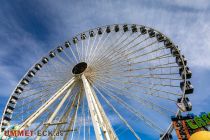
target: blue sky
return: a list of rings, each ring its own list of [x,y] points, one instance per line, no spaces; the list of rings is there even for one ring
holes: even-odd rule
[[[210,53],[210,2],[206,0],[129,0],[125,1],[121,0],[74,0],[76,1],[70,0],[32,0],[28,1],[18,0],[14,1],[2,0],[0,7],[0,90],[0,114],[2,114],[3,109],[9,96],[15,87],[18,81],[33,64],[38,59],[49,50],[69,39],[76,34],[98,26],[117,23],[133,23],[152,27],[162,32],[172,39],[179,47],[188,60],[188,64],[193,73],[192,82],[195,89],[194,93],[190,98],[193,104],[193,112],[197,113],[204,111],[210,111]]]

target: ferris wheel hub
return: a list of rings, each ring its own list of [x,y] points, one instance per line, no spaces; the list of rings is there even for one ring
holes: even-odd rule
[[[79,74],[83,73],[86,69],[87,67],[87,63],[85,62],[81,62],[77,64],[73,67],[72,72],[74,74]]]

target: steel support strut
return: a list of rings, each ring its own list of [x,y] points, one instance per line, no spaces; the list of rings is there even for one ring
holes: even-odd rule
[[[50,125],[54,119],[61,108],[67,99],[70,95],[73,88],[74,88],[75,82],[72,84],[71,84],[67,92],[61,100],[57,106],[54,111],[51,115],[50,118],[49,118],[41,131],[43,132],[46,131],[46,130]],[[41,136],[37,136],[36,140],[40,140]]]
[[[96,137],[97,140],[103,140],[105,138],[107,140],[118,140],[118,139],[109,121],[109,120],[106,115],[93,89],[90,85],[90,84],[84,75],[83,73],[82,78],[82,79],[84,87],[87,100],[89,109],[90,111],[91,117],[93,124]]]
[[[54,101],[58,99],[64,92],[65,91],[74,84],[75,80],[75,77],[74,77],[71,79],[62,87],[49,99],[36,111],[28,118],[20,125],[20,130],[23,130],[31,125],[45,110],[53,103],[54,103]]]

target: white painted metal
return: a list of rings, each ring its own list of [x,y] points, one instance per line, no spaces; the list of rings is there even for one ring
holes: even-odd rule
[[[56,116],[58,112],[61,108],[71,93],[72,89],[74,88],[75,82],[72,84],[71,84],[67,92],[58,105],[55,110],[50,117],[46,123],[46,124],[42,130],[42,132],[46,130],[49,126],[50,122],[51,124],[53,120]],[[39,140],[41,137],[42,136],[37,136],[36,140]]]
[[[92,119],[94,129],[96,137],[97,140],[103,140],[103,138],[100,127],[99,121],[97,116],[96,111],[93,104],[90,94],[92,94],[91,90],[90,85],[87,80],[85,76],[83,75],[82,74],[82,79],[85,91],[88,104],[89,110],[90,110],[90,114]]]
[[[113,140],[118,140],[118,138],[114,130],[113,129],[111,124],[106,114],[105,113],[105,112],[102,107],[102,106],[99,101],[96,95],[94,90],[93,89],[92,87],[92,91],[93,95],[92,93],[92,98],[94,98],[96,103],[96,105],[98,108],[98,110],[102,116],[102,120],[103,118],[102,123],[102,127],[106,128],[108,131],[107,135],[109,135],[110,139]]]
[[[84,75],[82,75],[82,79],[85,90],[86,96],[88,103],[93,124],[96,136],[96,139],[99,140],[103,139],[102,133],[103,131],[104,136],[106,140],[114,140],[118,139],[113,129],[112,128],[110,123],[103,109],[96,96],[94,91],[91,87],[89,83]],[[102,132],[101,131],[102,129]]]
[[[75,77],[74,77],[71,79],[61,88],[47,101],[35,112],[27,119],[20,125],[20,130],[23,130],[31,125],[33,122],[34,121],[49,107],[52,103],[62,95],[64,91],[68,89],[75,81]]]

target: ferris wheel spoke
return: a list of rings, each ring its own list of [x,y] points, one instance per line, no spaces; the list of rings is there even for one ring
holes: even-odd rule
[[[83,123],[83,131],[84,135],[83,133],[83,139],[85,140],[86,138],[86,116],[85,103],[85,98],[83,98],[83,105],[82,112],[82,116],[84,116]]]
[[[94,73],[98,76],[103,76],[103,75],[107,77],[108,76],[114,76],[115,74],[115,78],[118,77],[124,77],[129,78],[127,77],[137,78],[144,77],[148,78],[146,77],[151,78],[165,78],[163,77],[159,77],[162,76],[172,76],[170,77],[164,77],[167,78],[177,80],[178,79],[173,79],[175,78],[173,77],[177,75],[178,78],[179,73],[172,72],[170,73],[145,73],[137,75],[135,74],[137,73],[132,73],[129,75],[126,74],[125,76],[125,70],[119,72],[118,70],[118,72],[106,70],[103,71],[97,71]],[[183,79],[179,78],[178,80],[182,81],[181,80]],[[131,69],[130,71],[132,71]]]
[[[56,58],[61,62],[63,62],[60,64],[69,65],[70,63],[64,59],[59,55],[57,55]]]
[[[38,91],[31,92],[31,94],[29,95],[23,96],[19,99],[20,101],[30,97],[34,95],[41,94],[42,93],[49,92],[50,91],[52,87],[53,87],[55,86],[50,86],[44,89],[42,89]],[[57,84],[56,84],[57,86],[59,85]],[[61,83],[60,87],[62,85]]]
[[[82,124],[83,119],[81,118],[79,118],[77,126],[78,128],[77,132],[78,131],[76,140],[80,140],[80,136],[82,129],[81,131],[82,127],[83,122]],[[83,107],[79,108],[82,109],[82,108]],[[80,112],[80,114],[81,114],[81,113]],[[76,136],[75,135],[75,137],[76,137]]]
[[[117,62],[108,64],[107,66],[106,64],[106,67],[110,67],[114,69],[114,68],[124,66],[126,67],[127,65],[127,67],[132,66],[139,64],[140,64],[153,61],[158,60],[165,59],[166,58],[170,58],[171,56],[170,52],[169,54],[160,55],[160,56],[152,58],[153,59],[149,59],[141,61],[136,62],[132,62],[128,64],[123,64],[128,61],[127,60],[127,59],[120,61],[118,60]]]
[[[24,91],[29,91],[33,88],[36,88],[34,89],[41,87],[43,86],[41,85],[48,85],[58,82],[58,83],[62,83],[67,81],[67,79],[61,79],[63,78],[57,79],[52,79],[40,78],[36,78],[39,80],[33,80],[30,82],[31,86],[27,86]]]
[[[41,93],[45,94],[43,93],[49,92],[49,89],[43,89],[45,90],[41,90],[37,92],[35,92],[29,95],[25,96],[23,96],[23,97],[18,100],[21,101],[22,101],[34,95],[36,95]]]
[[[93,73],[100,76],[104,75],[107,76],[117,75],[114,77],[122,77],[122,76],[126,78],[131,77],[152,77],[150,78],[154,77],[157,78],[159,78],[157,77],[162,78],[158,76],[171,76],[169,77],[168,78],[172,77],[170,78],[174,78],[177,74],[177,78],[179,75],[180,74],[176,72],[164,73],[161,72],[157,73],[152,73],[151,74],[152,70],[159,69],[164,70],[162,69],[174,68],[174,66],[170,66],[168,67],[144,67],[137,69],[133,69],[127,68],[129,69],[124,69],[121,67],[120,67],[114,71],[109,69],[103,68],[103,70],[100,70],[102,71],[95,69],[97,70]],[[136,71],[142,71],[143,73],[143,70],[149,70],[149,72],[145,73],[145,72],[140,75],[141,74],[137,75]],[[126,73],[124,72],[126,72],[129,71],[130,73],[130,75],[129,75]],[[181,77],[180,80],[182,80]],[[177,68],[176,66],[175,68]],[[118,76],[119,75],[121,76]]]
[[[70,56],[69,56],[67,51],[66,50],[65,48],[63,52],[68,59],[71,64],[75,65],[76,63],[76,62],[72,60]]]
[[[123,61],[118,61],[120,62],[113,63],[107,66],[107,67],[112,66],[112,68],[124,66],[130,67],[128,66],[134,66],[140,64],[146,63],[147,62],[151,62],[157,60],[165,59],[166,58],[170,58],[171,56],[171,54],[166,54],[156,57],[154,57],[154,58],[141,61],[136,62],[132,62],[128,64],[123,64],[127,61],[125,59],[123,63]]]
[[[49,69],[47,69],[44,73],[49,75],[52,76],[52,73],[56,74],[54,73],[58,74],[56,73],[60,74],[63,73],[61,74],[69,73],[69,69],[68,71],[65,71],[64,69],[61,71],[57,71],[57,70],[52,68],[51,66],[49,71]],[[49,66],[48,65],[48,67],[49,67]]]
[[[137,84],[146,85],[159,86],[168,87],[172,88],[175,87],[173,88],[181,87],[177,85],[165,84],[156,84],[149,82],[150,83],[142,82],[133,82],[129,81],[126,83],[125,84],[133,83],[131,84]]]
[[[92,50],[95,45],[96,39],[98,38],[98,34],[96,34],[96,37],[95,35],[93,43],[91,43],[89,51],[89,53],[87,61],[88,63],[90,60],[90,58],[92,54]]]
[[[157,43],[157,41],[153,42],[150,44],[146,46],[140,48],[140,49],[132,51],[128,53],[128,51],[129,49],[137,47],[139,45],[148,39],[150,38],[148,37],[134,45],[128,48],[126,48],[127,46],[125,45],[119,49],[110,54],[111,55],[105,56],[108,58],[112,60],[112,61],[115,61],[119,59],[119,58],[123,58],[135,53],[143,50],[148,47],[152,46],[153,44]],[[132,43],[134,41],[130,42],[129,41],[128,45]],[[124,48],[123,49],[125,50],[120,51],[120,49]],[[115,57],[115,59],[113,60],[111,59],[113,58]]]
[[[69,75],[71,78],[72,76],[70,73],[70,72],[66,73],[65,73],[57,75],[56,74],[55,72],[54,76],[50,75],[37,75],[37,79],[42,79],[55,80],[60,79],[64,80],[68,78],[64,76],[67,75]]]
[[[78,57],[79,62],[81,62],[80,50],[79,52],[78,48],[78,44],[76,43],[75,43],[75,46]]]
[[[117,83],[119,81],[124,84],[130,84],[131,82],[131,84],[146,85],[158,86],[169,87],[175,87],[173,88],[181,87],[179,85],[165,84],[160,83],[156,84],[158,83],[146,82],[132,81],[134,79],[130,80],[132,79],[128,79],[128,81],[124,81],[118,80]],[[113,75],[110,74],[111,75],[106,74],[108,75],[105,75],[104,79],[108,79],[112,77],[108,77]],[[98,76],[102,78],[102,75],[98,74],[95,75]],[[120,78],[124,76],[122,76],[122,75],[118,77]],[[117,81],[113,80],[111,81],[115,82]],[[118,74],[120,74],[119,72]],[[149,78],[151,78],[150,76]]]
[[[114,37],[108,39],[112,40],[109,42],[111,42],[109,46],[109,44],[104,45],[104,42],[101,46],[100,44],[101,48],[98,56],[104,56],[104,54],[108,53],[108,52],[110,48],[113,49],[110,47],[116,46],[119,41],[124,37],[125,33],[124,32],[119,35],[115,35]],[[103,46],[103,51],[101,50],[102,48]],[[98,60],[100,59],[99,57]],[[109,33],[108,35],[110,35]],[[96,61],[97,63],[97,60]]]
[[[154,79],[158,79],[171,80],[180,81],[183,79],[179,78],[175,78],[165,77],[161,77],[147,76],[140,76],[136,77],[132,76],[128,76],[128,77],[137,78],[143,78],[143,79],[147,78],[152,79],[150,78]]]
[[[177,66],[173,65],[177,63],[174,62],[170,62],[162,64],[149,67],[133,68],[131,68],[127,66],[116,67],[115,69],[110,69],[113,67],[109,66],[111,67],[106,67],[106,65],[103,65],[95,64],[95,66],[94,66],[97,71],[95,72],[98,73],[113,73],[118,74],[128,72],[140,71],[147,70],[165,69],[172,68],[179,68],[179,66]],[[100,68],[103,68],[101,71]]]
[[[93,46],[94,48],[90,57],[89,61],[92,62],[92,60],[94,57],[96,53],[95,52],[99,49],[100,45],[99,47],[97,46],[101,43],[102,45],[106,40],[108,38],[108,34],[106,37],[103,41],[101,40],[104,38],[105,32],[103,32],[102,35],[99,35],[100,40],[99,38],[98,41],[95,46],[94,44]],[[101,42],[102,41],[102,44]]]
[[[111,38],[110,37],[111,34],[108,34],[105,38],[101,44],[99,44],[99,46],[96,51],[95,56],[95,58],[96,58],[102,54],[104,54],[102,52],[106,53],[104,52],[106,52],[106,48],[105,47],[107,46],[103,45],[107,42],[108,38],[112,45],[114,41],[114,40],[115,39]],[[95,62],[94,56],[93,58],[90,62],[90,65],[93,64],[94,60]],[[97,53],[99,55],[96,56]]]
[[[86,48],[85,55],[85,62],[87,62],[88,56],[88,50],[90,45],[90,41],[91,39],[92,38],[88,37],[88,43],[86,47],[83,48]]]
[[[59,84],[63,85],[61,84],[65,82],[63,81],[59,81],[61,82],[55,82],[43,84],[42,85],[37,87],[33,87],[29,89],[26,89],[25,92],[27,92],[35,90],[35,93],[37,89],[44,88],[59,86],[57,85]]]
[[[144,85],[139,83],[137,84],[130,82],[125,83],[124,81],[118,80],[112,80],[114,79],[111,80],[110,78],[104,77],[104,79],[108,79],[109,80],[105,82],[116,82],[123,85],[124,84],[128,84],[128,83],[134,86],[139,87],[146,89],[147,89],[160,92],[174,95],[180,96],[182,95],[173,92],[165,91],[157,89],[151,87],[143,86]]]
[[[75,130],[75,125],[77,120],[78,110],[80,105],[82,93],[80,91],[78,98],[77,105],[74,112],[73,116],[70,121],[70,123],[67,129],[67,131],[64,137],[64,140],[67,140],[69,136],[70,135],[68,135],[70,131],[72,131],[71,140],[73,139]]]
[[[122,71],[125,72],[131,72],[135,71],[148,70],[164,69],[173,68],[179,68],[179,66],[172,65],[172,64],[176,64],[177,63],[174,62],[170,63],[162,64],[150,67],[146,67],[136,68],[130,68],[126,70]]]
[[[84,63],[85,59],[84,61],[85,57],[83,56],[84,44],[83,46],[84,43],[82,39],[81,41],[81,45],[82,43],[81,48],[81,61],[83,61]],[[75,64],[74,63],[74,65],[75,65]]]
[[[158,60],[168,58],[172,57],[171,56],[170,52],[169,54],[164,54],[153,58],[141,61],[133,62],[132,62],[128,64],[120,64],[123,66],[134,66],[135,65],[144,63]],[[117,65],[117,63],[113,63],[115,64],[111,64],[113,65]]]
[[[18,110],[30,103],[30,104],[35,102],[36,101],[40,101],[37,103],[41,103],[42,101],[41,99],[41,101],[37,99],[46,98],[50,97],[51,93],[50,92],[48,93],[42,94],[37,97],[30,100],[29,101],[19,105],[19,104],[16,106],[17,110]],[[22,100],[22,102],[23,102],[23,101]]]
[[[45,101],[41,100],[37,100],[39,101],[33,104],[30,105],[32,106],[29,106],[22,104],[19,109],[22,109],[24,106],[26,108],[26,106],[29,108],[26,109],[24,109],[24,111],[17,113],[19,114],[14,114],[13,118],[16,119],[21,118],[19,117],[23,117],[20,115],[23,115],[31,111],[32,113],[36,108],[37,110],[37,105],[41,105],[40,104],[42,105],[46,100]],[[48,97],[46,99],[51,96],[50,95],[49,93],[47,96],[44,97]]]
[[[155,44],[159,42],[157,41],[153,41],[153,42],[145,46],[143,46],[136,50],[133,50],[127,53],[126,56],[131,56],[136,53],[139,52],[140,52],[144,50],[149,47],[153,46]],[[131,47],[135,47],[139,45],[140,44],[135,44],[135,45]],[[157,51],[159,49],[158,47]]]
[[[88,108],[88,117],[87,115],[88,123],[88,128],[87,133],[88,131],[88,140],[90,140],[90,125],[91,127],[90,123],[91,125],[90,113]]]
[[[152,50],[149,52],[143,53],[143,54],[132,57],[127,59],[129,61],[131,61],[132,59],[132,61],[138,58],[140,58],[146,55],[153,54],[151,53],[156,53],[165,49],[165,47],[160,47],[157,49]]]
[[[169,54],[165,54],[154,58],[142,61],[131,63],[131,65],[142,64],[140,63],[150,62],[156,60],[158,60],[166,58],[170,58],[171,56],[170,52]]]
[[[40,131],[43,132],[50,126],[50,125],[53,121],[59,111],[67,99],[70,95],[73,87],[75,86],[73,84],[72,87],[70,87],[65,95],[59,103],[52,114],[51,115],[50,117],[45,124],[44,128]],[[41,137],[39,136],[35,139],[39,140]]]
[[[146,74],[132,75],[125,75],[125,77],[139,77],[137,78],[141,77],[145,77],[152,76],[150,77],[161,76],[168,76],[172,75],[170,76],[175,75],[179,75],[179,73],[151,73],[153,74],[148,74],[144,75]],[[158,77],[156,78],[160,78],[162,77]],[[169,76],[169,78],[170,78],[170,77]],[[180,80],[181,80],[181,79],[180,78]]]
[[[38,124],[33,130],[35,132],[42,126],[45,120],[41,120]],[[54,110],[52,109],[50,110],[48,109],[44,112],[47,114],[48,112],[48,117],[45,119],[47,120],[51,114],[52,114]],[[32,137],[27,137],[26,140],[27,140]],[[35,137],[34,135],[33,137]]]
[[[116,84],[114,87],[113,84],[109,84],[109,82],[103,80],[99,80],[94,84],[98,84],[98,82],[103,84],[104,85],[109,85],[111,87],[120,91],[129,93],[129,94],[131,93],[127,92],[127,90],[126,89],[122,89],[122,87],[119,87],[119,83],[117,87]],[[149,95],[155,97],[156,97],[167,100],[171,101],[176,102],[176,100],[170,98],[164,97],[166,96],[161,96],[157,94],[155,94],[151,92],[152,93],[148,92],[141,92],[141,94],[144,94]],[[131,90],[130,92],[137,92],[137,93],[140,91],[136,90]]]
[[[129,129],[136,138],[138,140],[142,140],[140,138],[133,129],[123,117],[121,114],[120,116],[120,114],[110,102],[104,97],[100,91],[101,90],[99,90],[94,86],[97,91],[97,94],[98,92],[103,99],[112,109],[117,115],[120,119]]]
[[[43,90],[42,94],[41,92],[39,96],[38,94],[38,96],[34,98],[29,101],[28,100],[31,98],[29,98],[30,97],[34,95],[36,94],[31,95],[27,97],[23,99],[21,99],[21,102],[23,102],[28,101],[26,102],[25,104],[17,105],[17,107],[24,107],[22,106],[27,104],[28,103],[27,102],[31,103],[36,102],[34,101],[38,101],[35,99],[41,99],[42,101],[46,101],[42,98],[46,97],[45,98],[51,97],[49,96],[53,94],[50,92],[48,91],[50,90]],[[28,98],[29,99],[26,99]],[[17,109],[18,111],[18,108]]]
[[[140,98],[142,97],[138,96],[137,95],[132,93],[132,92],[128,94],[128,92],[114,92],[114,90],[101,86],[102,89],[105,89],[103,90],[108,92],[107,93],[113,94],[113,93],[124,96],[127,98],[134,100],[135,100],[139,103],[145,106],[146,107],[151,109],[161,114],[162,115],[166,116],[167,115],[166,112],[171,114],[175,114],[175,112],[173,112],[169,109],[168,109],[165,107],[160,106],[156,104],[155,103],[150,101],[148,99]]]
[[[46,109],[48,107],[59,97],[60,97],[60,94],[61,96],[63,92],[67,90],[66,89],[70,86],[73,86],[71,85],[75,82],[75,78],[73,78],[70,80],[59,90],[47,101],[36,111],[28,118],[20,125],[20,130],[22,130],[26,128],[31,125],[31,123],[37,119]]]
[[[163,133],[164,131],[150,120],[149,121],[148,117],[145,117],[142,113],[135,111],[136,110],[124,101],[118,97],[116,96],[105,93],[107,95],[116,101],[123,106],[129,111],[133,113],[135,115],[140,119],[146,123],[144,124],[146,124],[151,127],[155,129],[158,133]]]
[[[63,79],[55,79],[57,80],[53,79],[55,80],[50,79],[46,79],[42,80],[43,79],[39,80],[34,80],[29,83],[33,85],[45,83],[50,81],[54,82],[58,82],[57,81],[59,82],[61,81],[65,82],[67,80]]]
[[[166,112],[171,113],[171,114],[175,114],[175,112],[173,112],[169,109],[168,109],[165,107],[160,106],[146,99],[144,99],[139,96],[138,96],[132,92],[129,93],[129,92],[118,89],[119,90],[123,92],[114,92],[117,94],[125,96],[127,98],[133,99],[140,103],[141,104],[160,113],[164,115],[166,115],[165,111]],[[104,86],[100,86],[98,83],[98,87],[99,86],[106,91],[112,94],[114,91],[114,90],[107,88]]]
[[[133,35],[132,34],[128,34],[130,35],[128,36],[119,43],[118,42],[118,41],[113,43],[114,44],[109,45],[109,47],[107,47],[107,48],[101,56],[101,57],[96,60],[96,62],[99,62],[103,59],[107,57],[107,54],[108,56],[110,52],[113,51],[115,50],[113,49],[117,49],[115,48],[124,42],[129,38],[129,36]],[[123,35],[119,37],[119,40],[124,36],[124,32]]]
[[[129,49],[137,47],[137,46],[147,40],[148,38],[145,39],[132,46],[128,48],[126,48],[138,38],[143,34],[139,34],[138,36],[137,34],[137,37],[133,39],[129,42],[127,44],[123,45],[122,44],[117,46],[115,49],[115,52],[114,50],[110,51],[110,52],[106,57],[110,58],[111,60],[113,57],[120,56],[122,54],[123,54],[129,50]],[[131,35],[133,35],[132,33]]]
[[[69,65],[69,63],[58,55],[54,58],[54,61],[51,61],[51,66],[55,69],[53,70],[58,71],[62,70],[62,71],[66,69],[67,70],[65,67],[67,66],[65,65]]]
[[[75,96],[73,100],[67,110],[64,114],[60,119],[59,122],[67,122],[68,116],[69,116],[71,111],[72,111],[74,106],[76,106],[76,100],[77,102],[80,94],[82,94],[78,92]],[[57,125],[53,132],[55,134],[60,130],[61,130],[62,125]],[[49,137],[52,138],[52,137],[53,136]]]
[[[76,56],[76,55],[72,49],[71,45],[69,48],[71,53],[72,53],[74,60],[75,58],[76,63],[80,62],[79,61],[79,60]]]

